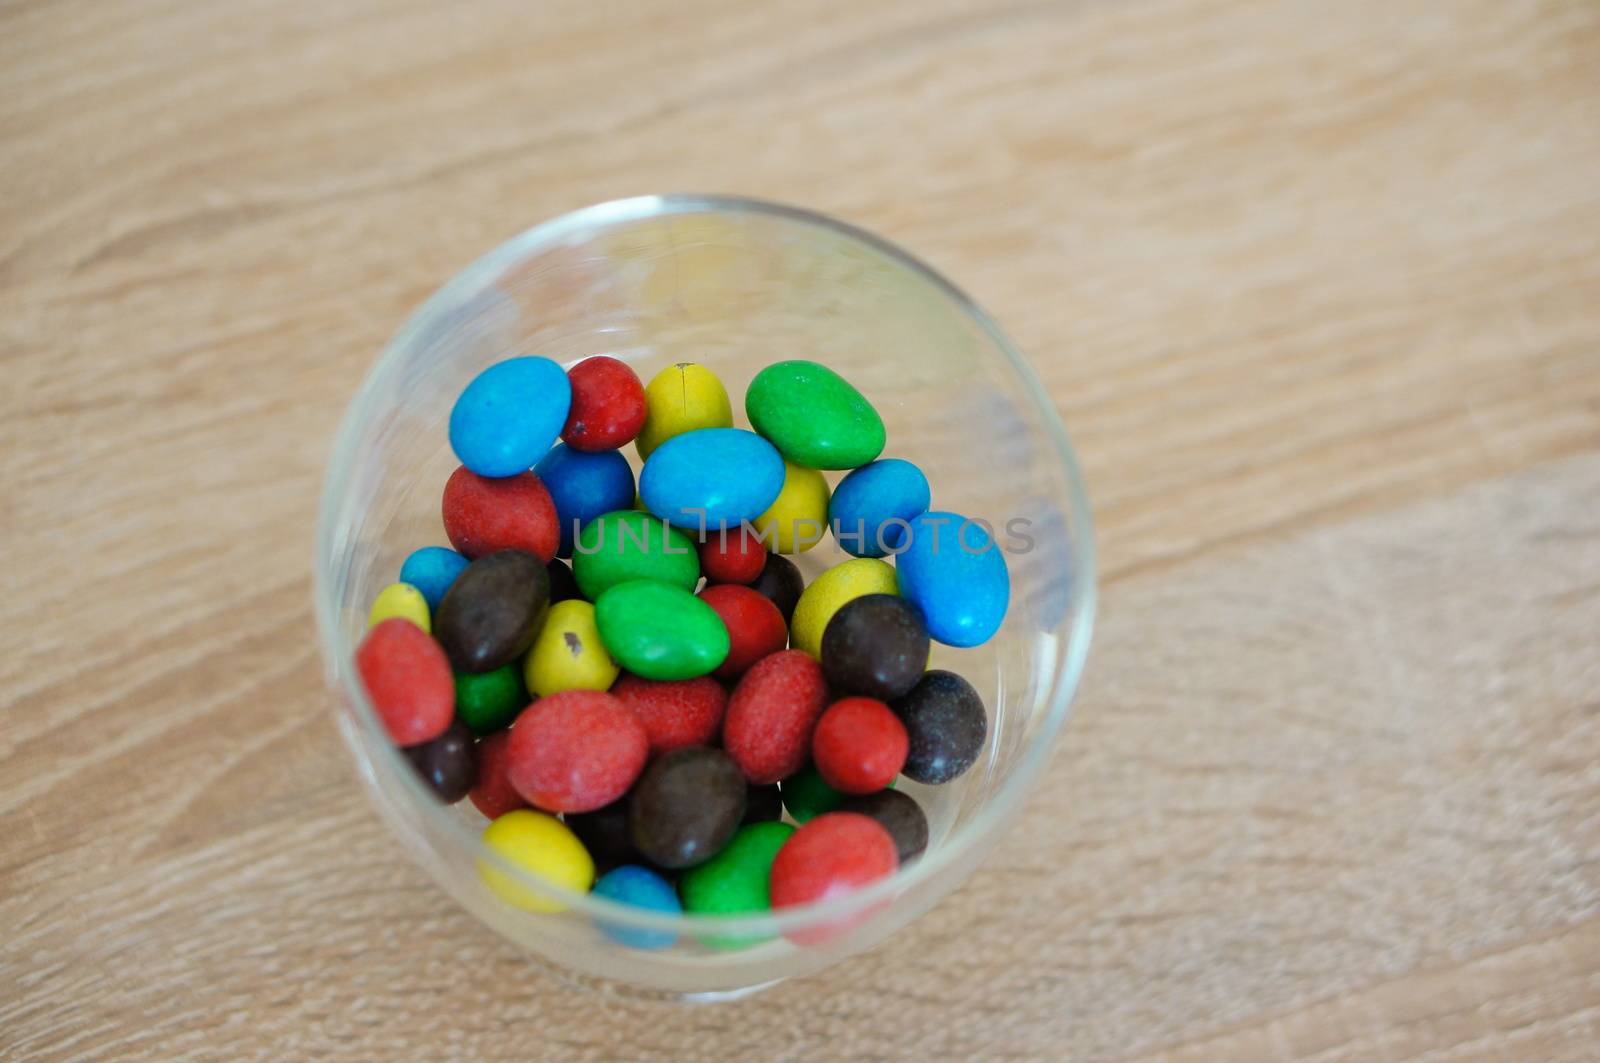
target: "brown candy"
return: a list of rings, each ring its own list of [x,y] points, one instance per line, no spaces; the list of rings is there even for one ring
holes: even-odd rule
[[[711,858],[727,844],[740,825],[746,809],[746,783],[740,768],[725,752],[704,747],[683,747],[662,755],[645,769],[629,799],[629,833],[634,846],[645,858],[665,868],[678,869],[693,866]]]
[[[531,553],[518,550],[504,550],[473,560],[454,581],[440,603],[433,622],[434,634],[457,672],[485,673],[510,663],[529,649],[547,612],[551,582],[545,564]]]

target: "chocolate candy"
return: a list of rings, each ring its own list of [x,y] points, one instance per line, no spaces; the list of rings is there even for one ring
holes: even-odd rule
[[[508,753],[508,775],[514,788],[535,807],[552,812],[585,812],[605,806],[623,796],[638,777],[647,759],[648,744],[643,725],[620,700],[606,692],[572,689],[541,698],[521,714],[513,726]]]
[[[770,654],[784,649],[788,640],[788,630],[779,609],[767,598],[751,588],[734,584],[720,584],[706,587],[698,597],[715,611],[727,630],[730,646],[727,657],[714,673],[718,679],[735,680],[757,661]]]
[[[624,673],[610,691],[633,711],[645,728],[652,757],[686,746],[712,745],[720,731],[728,696],[722,685],[710,676],[674,681],[650,680]]]
[[[922,853],[926,848],[929,838],[929,827],[925,814],[915,800],[902,792],[886,789],[873,794],[850,796],[838,805],[838,811],[855,812],[874,819],[887,830],[895,843],[901,867]]]
[[[550,604],[582,597],[573,572],[568,563],[558,558],[553,558],[546,567],[550,582]]]
[[[817,577],[802,593],[790,621],[791,645],[815,657],[820,657],[821,641],[827,625],[843,606],[856,598],[875,593],[894,593],[896,588],[896,569],[880,559],[855,558],[840,563]]]
[[[456,721],[440,735],[429,742],[405,748],[404,752],[422,778],[444,804],[454,804],[468,794],[476,782],[476,767],[474,742],[471,732],[463,722]]]
[[[543,482],[531,472],[499,479],[482,478],[463,467],[456,470],[447,481],[442,498],[442,518],[447,536],[459,553],[474,559],[502,550],[513,549],[528,551],[545,563],[555,556],[560,542],[558,517],[553,500]]]
[[[830,786],[844,793],[865,794],[878,791],[889,785],[900,772],[908,753],[908,736],[904,725],[890,708],[877,698],[847,697],[831,704],[818,720],[812,739],[812,756],[819,773]]]
[[[628,824],[628,799],[624,797],[598,809],[581,813],[569,813],[563,816],[564,822],[582,842],[600,869],[605,870],[639,860],[639,855],[632,845]]]
[[[905,726],[909,739],[909,752],[902,771],[909,778],[925,784],[942,784],[959,776],[975,762],[982,749],[986,735],[986,713],[980,696],[965,679],[948,671],[932,670],[906,695],[890,704]]]
[[[686,868],[707,860],[721,850],[737,830],[745,812],[746,784],[738,765],[724,752],[702,747],[686,747],[663,755],[648,767],[629,798],[629,835],[636,849],[649,860],[665,868]]]
[[[435,634],[457,672],[482,673],[504,666],[528,650],[544,618],[549,598],[549,579],[544,560],[521,550],[504,550],[475,560],[458,576],[440,604],[434,623]]]
[[[599,356],[586,359],[573,366],[567,373],[571,388],[571,406],[561,436],[567,445],[581,451],[601,451],[619,448],[635,438],[643,426],[647,414],[644,388],[636,374],[626,363],[610,356]]]
[[[449,664],[436,641],[410,621],[397,617],[383,621],[366,633],[355,654],[356,668],[376,712],[392,739],[401,746],[420,744],[436,738],[450,726],[454,713],[454,685]]]
[[[723,745],[751,783],[768,785],[795,773],[808,759],[812,729],[827,704],[827,689],[819,664],[799,650],[787,650],[766,656],[747,671],[731,695],[723,725]]]
[[[847,796],[829,785],[822,777],[815,765],[809,764],[779,784],[783,806],[797,823],[803,824],[817,816],[836,809]]]
[[[408,556],[400,568],[399,581],[415,587],[422,593],[430,609],[436,609],[452,582],[467,566],[469,559],[454,550],[443,547],[431,546],[418,549]]]
[[[830,686],[836,690],[889,701],[909,693],[925,672],[931,643],[917,606],[893,594],[869,594],[848,602],[829,620],[821,642],[821,663]]]
[[[767,785],[752,785],[747,788],[745,813],[742,824],[781,820],[783,812],[782,798],[777,783]]]
[[[487,735],[506,728],[529,702],[521,671],[516,665],[506,665],[492,671],[481,673],[460,673],[455,676],[456,715],[477,735]]]
[[[767,554],[761,571],[750,584],[751,588],[771,600],[778,608],[786,623],[790,623],[797,604],[805,588],[804,580],[795,564],[786,558],[776,554]]]
[[[510,737],[509,731],[500,731],[478,742],[475,751],[475,784],[467,795],[476,809],[488,818],[494,819],[507,812],[526,807],[526,803],[511,785],[507,773],[507,749]]]

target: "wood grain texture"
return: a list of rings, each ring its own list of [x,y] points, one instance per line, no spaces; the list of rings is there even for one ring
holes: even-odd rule
[[[1600,517],[1600,8],[1587,0],[975,2],[383,3],[60,3],[0,6],[0,353],[6,651],[0,663],[0,1056],[23,1058],[817,1058],[1300,1061],[1589,1060],[1600,1040]],[[986,869],[930,915],[868,956],[735,1005],[683,1010],[587,997],[549,979],[451,905],[409,864],[366,806],[329,723],[309,615],[310,530],[322,463],[343,402],[399,318],[458,267],[530,222],[605,197],[673,190],[729,191],[793,201],[841,215],[911,247],[975,293],[1032,356],[1080,449],[1095,500],[1105,574],[1103,619],[1077,714],[1049,777]]]

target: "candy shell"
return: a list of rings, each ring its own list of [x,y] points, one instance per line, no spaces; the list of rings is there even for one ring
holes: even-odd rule
[[[608,356],[599,356],[582,360],[567,372],[572,391],[570,411],[560,437],[570,446],[582,451],[603,451],[618,448],[635,438],[643,426],[646,415],[645,391],[636,374],[626,363]]]
[[[895,568],[880,559],[858,558],[842,562],[818,576],[802,593],[790,621],[791,645],[815,657],[820,656],[823,633],[835,614],[848,602],[868,594],[897,592]]]
[[[431,546],[421,548],[408,555],[399,572],[399,581],[415,587],[422,593],[430,609],[436,609],[449,587],[469,563],[469,559],[457,551],[445,547]]]
[[[754,527],[767,548],[778,554],[793,554],[808,551],[824,538],[828,529],[829,489],[823,473],[785,460],[783,485],[776,499],[754,520]]]
[[[606,514],[584,526],[577,541],[573,562],[573,572],[578,586],[585,597],[595,602],[612,586],[634,580],[654,580],[692,591],[698,582],[700,574],[698,557],[693,540],[652,515],[625,509]]]
[[[786,459],[813,469],[851,469],[870,462],[883,450],[886,436],[883,421],[863,395],[834,371],[815,362],[796,360],[776,363],[762,370],[750,383],[745,400],[746,413],[754,430],[773,442]]]
[[[429,604],[420,590],[414,586],[403,582],[387,585],[376,597],[368,614],[368,628],[373,627],[387,619],[398,618],[409,621],[425,632],[431,632],[431,618]]]
[[[624,865],[612,869],[601,876],[594,885],[593,894],[616,902],[656,913],[675,915],[681,913],[682,908],[673,885],[657,873],[639,865]],[[672,931],[628,927],[615,922],[597,919],[596,926],[610,938],[627,947],[644,950],[657,950],[671,946],[678,938]]]
[[[723,663],[729,652],[729,633],[712,607],[678,586],[647,580],[636,580],[609,587],[596,602],[596,621],[602,641],[617,663],[632,673],[651,679],[667,680],[686,679],[710,673]]]
[[[528,690],[541,698],[565,690],[608,690],[620,671],[602,642],[594,620],[595,606],[581,600],[569,600],[553,605],[526,658],[524,676]]]
[[[912,520],[905,544],[896,559],[898,593],[921,609],[929,635],[936,640],[955,647],[973,647],[987,641],[1000,627],[1008,609],[1010,582],[1003,551],[984,527],[955,513],[931,511]]]
[[[594,879],[594,862],[574,834],[555,817],[534,810],[514,810],[499,816],[485,828],[482,837],[484,845],[521,872],[577,893],[587,892]],[[480,860],[477,867],[487,887],[508,904],[527,911],[551,913],[563,911],[566,905],[552,895],[524,885],[490,861]]]
[[[557,363],[541,357],[522,357],[503,361],[485,369],[468,384],[452,408],[449,425],[450,443],[462,465],[482,477],[511,477],[525,472],[547,452],[561,433],[569,412],[572,391],[566,374]]]
[[[449,663],[438,643],[409,620],[393,617],[368,630],[357,649],[354,663],[372,705],[391,738],[399,745],[408,746],[428,742],[448,729],[454,716],[454,686]]]
[[[931,493],[927,478],[916,465],[902,459],[880,459],[853,470],[834,489],[829,505],[829,522],[839,546],[853,555],[865,557],[882,557],[897,550],[903,541],[905,529],[909,522],[926,511],[930,505]]]
[[[669,366],[656,375],[645,389],[647,412],[645,421],[635,443],[641,459],[647,459],[666,440],[689,431],[705,428],[732,426],[732,408],[726,390],[716,376],[703,365],[685,362]]]
[[[628,508],[634,496],[633,470],[618,450],[587,452],[575,449],[564,443],[556,446],[537,463],[534,470],[549,492],[557,513],[560,540],[557,552],[558,557],[571,557],[578,530],[591,521],[607,513]]]
[[[677,527],[690,529],[701,535],[737,527],[760,516],[779,495],[784,483],[784,462],[772,445],[754,433],[736,428],[706,428],[685,432],[666,441],[649,456],[639,476],[639,495],[650,512]]]

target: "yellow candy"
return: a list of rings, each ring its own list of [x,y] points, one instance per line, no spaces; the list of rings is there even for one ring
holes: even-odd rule
[[[805,651],[814,657],[819,657],[822,636],[829,621],[842,606],[858,597],[876,593],[897,594],[895,569],[886,562],[873,558],[857,558],[842,563],[818,576],[803,592],[796,606],[791,623],[791,647]]]
[[[765,544],[775,553],[794,554],[811,549],[824,535],[828,526],[829,486],[821,472],[785,461],[785,478],[779,495],[770,507],[755,520],[754,526]]]
[[[610,688],[620,670],[602,643],[596,626],[594,606],[586,601],[573,599],[556,603],[550,609],[544,625],[525,661],[524,672],[527,688],[540,697],[571,689],[604,691]]]
[[[696,363],[677,363],[659,372],[645,389],[647,408],[646,420],[636,440],[636,446],[641,458],[648,458],[651,452],[668,439],[688,431],[703,428],[732,426],[732,408],[725,387],[710,370]]]
[[[575,892],[587,892],[594,880],[594,862],[584,846],[567,826],[551,815],[530,810],[517,810],[503,814],[487,826],[481,836],[484,844],[514,866],[535,876]],[[487,861],[479,860],[479,872],[485,883],[499,897],[515,907],[536,912],[560,912],[566,906],[554,898],[525,887]]]
[[[397,582],[384,588],[375,599],[368,616],[368,628],[373,627],[387,619],[398,617],[411,621],[423,631],[431,634],[431,620],[429,607],[425,598],[419,589],[407,583]]]

